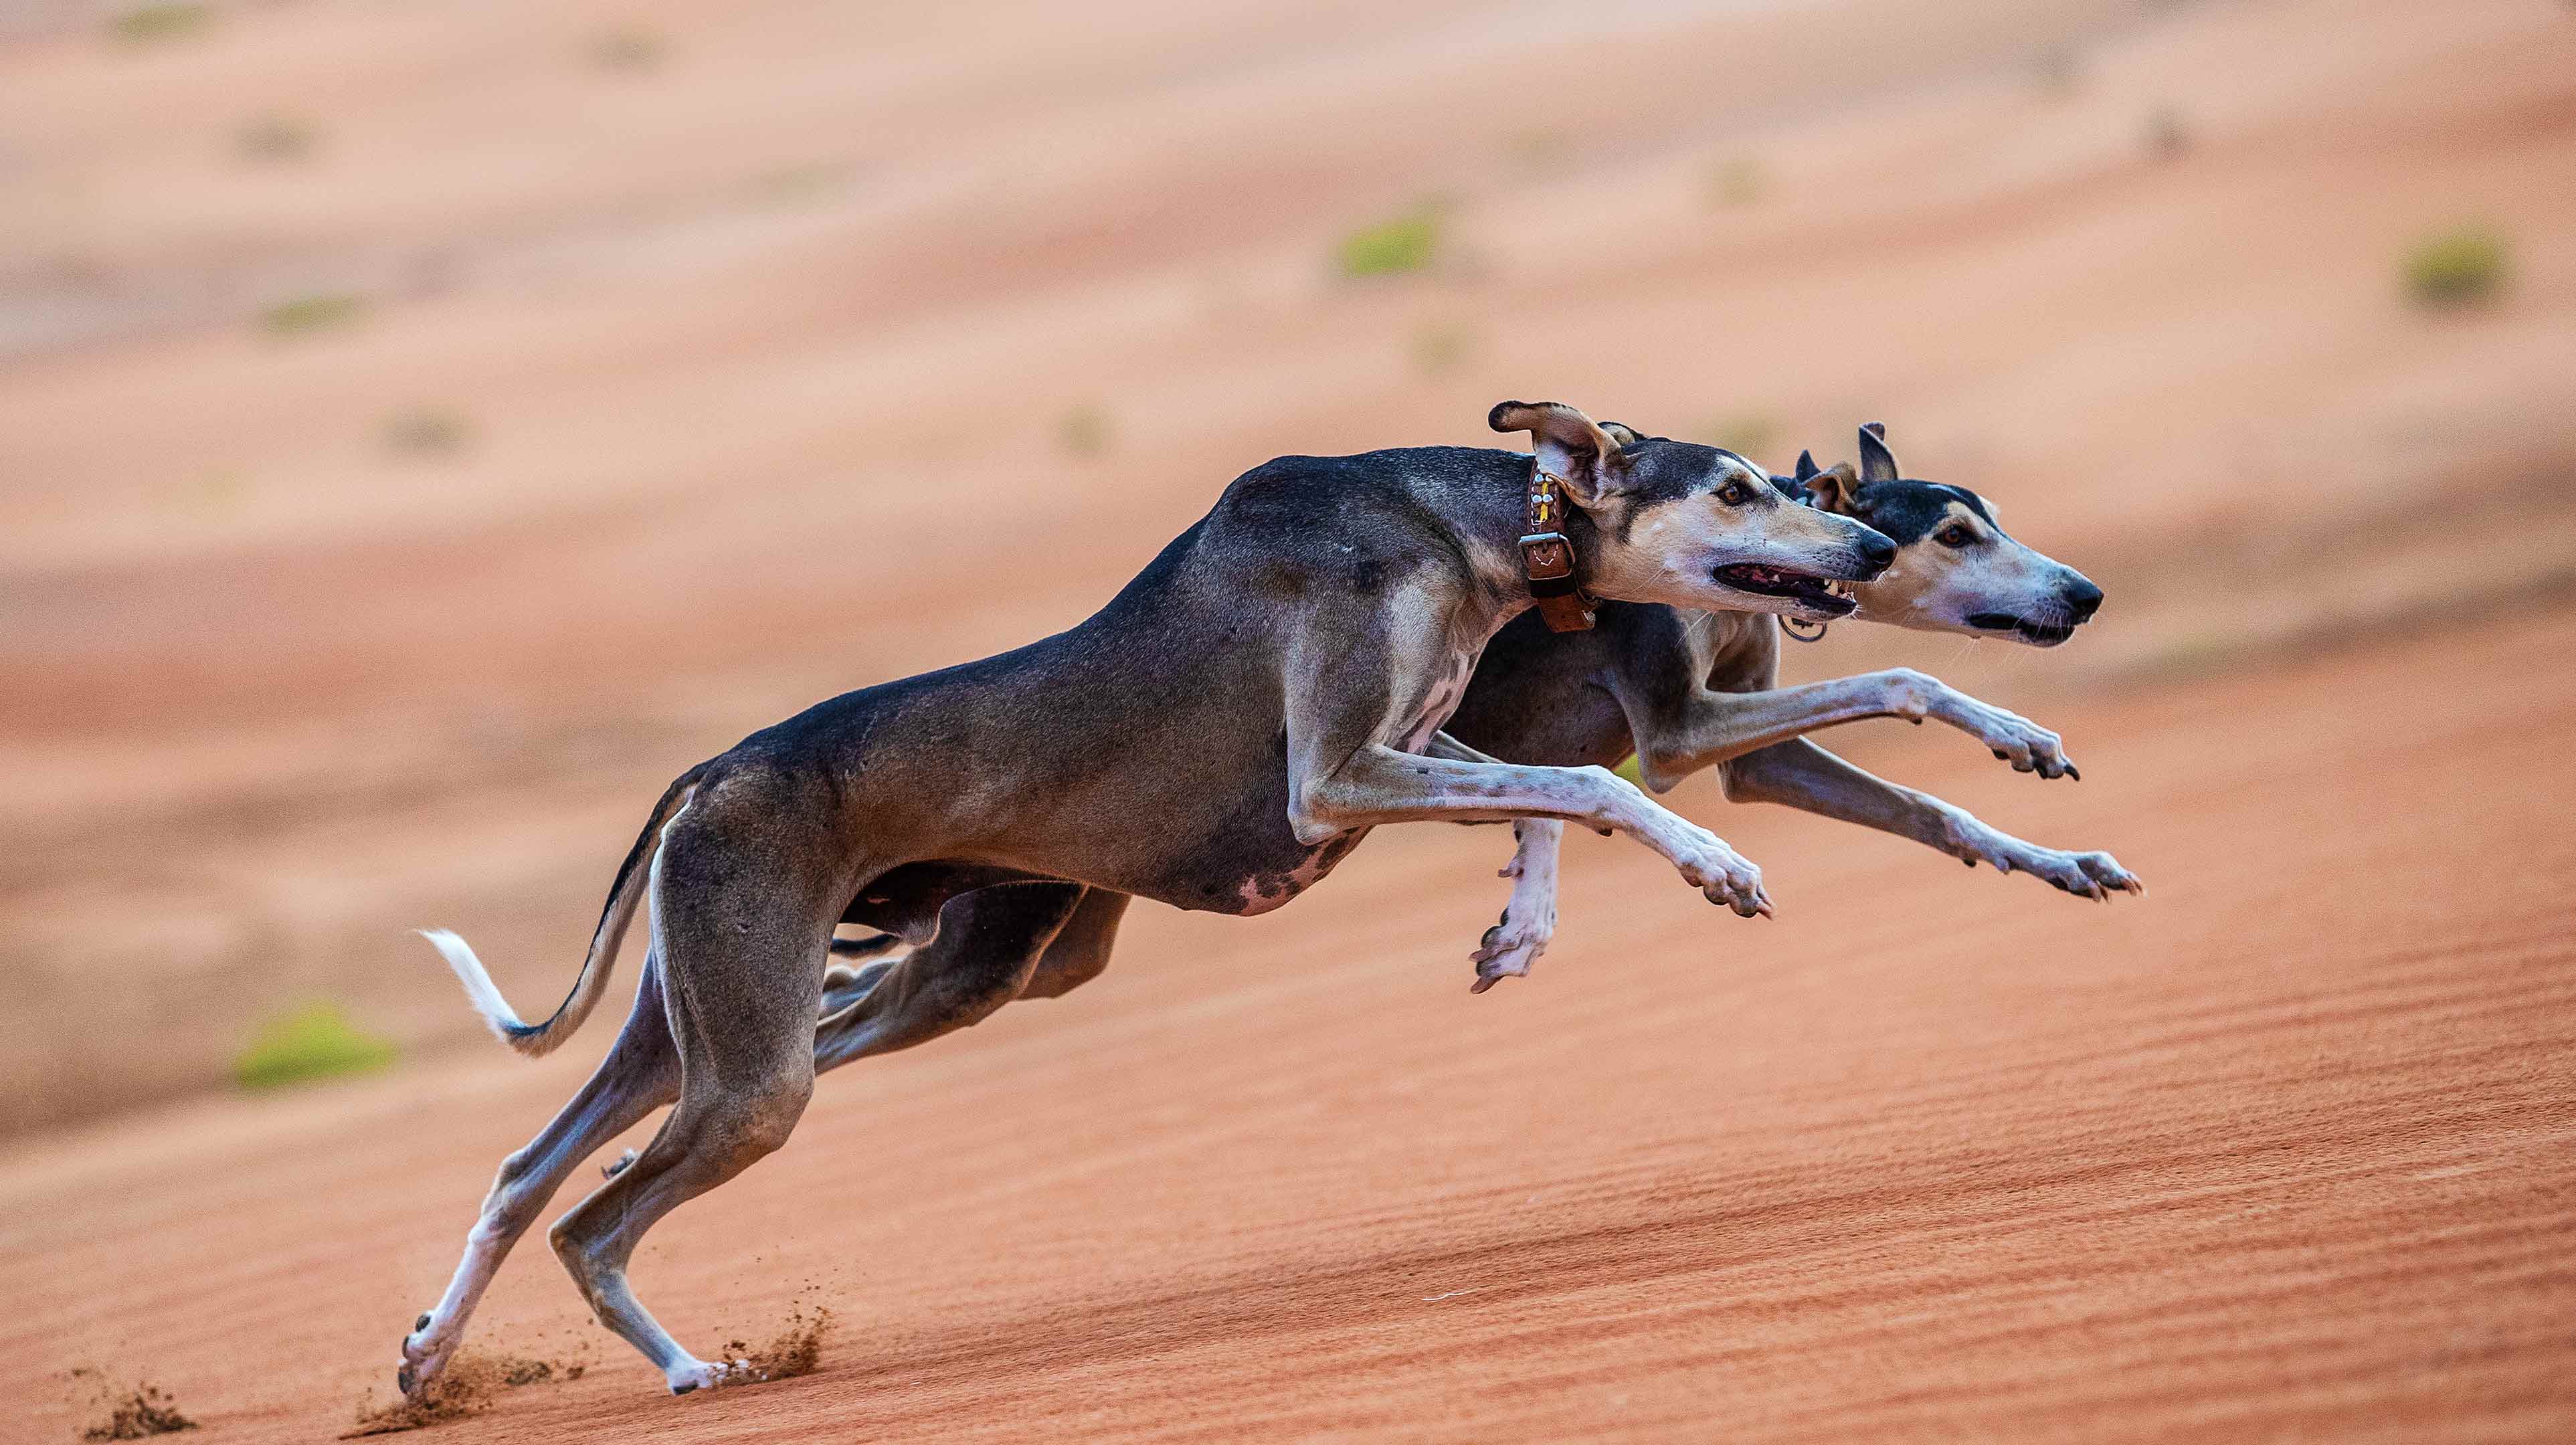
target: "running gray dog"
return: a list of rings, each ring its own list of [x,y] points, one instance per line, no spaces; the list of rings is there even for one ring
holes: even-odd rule
[[[1706,896],[1747,917],[1771,911],[1758,868],[1604,768],[1506,764],[1441,733],[1495,631],[1531,604],[1603,599],[1831,621],[1854,611],[1839,585],[1876,578],[1897,557],[1895,543],[1855,519],[1794,502],[1732,452],[1649,438],[1623,447],[1571,406],[1505,402],[1488,417],[1496,431],[1531,431],[1537,455],[1444,447],[1274,461],[1247,473],[1098,614],[1064,633],[997,657],[832,698],[683,773],[660,799],[620,872],[571,995],[544,1023],[522,1023],[459,938],[431,935],[496,1033],[525,1055],[550,1052],[602,998],[615,952],[640,903],[650,939],[633,1013],[595,1074],[538,1137],[504,1161],[446,1294],[405,1339],[400,1384],[417,1399],[438,1379],[500,1261],[580,1159],[666,1102],[677,1104],[647,1147],[551,1229],[551,1242],[599,1319],[651,1359],[675,1394],[726,1382],[732,1367],[695,1358],[655,1322],[627,1286],[626,1267],[643,1233],[677,1205],[724,1182],[786,1141],[813,1090],[818,1028],[833,928],[851,922],[912,943],[902,987],[874,990],[833,1015],[848,1058],[919,1042],[1023,996],[1044,955],[1091,890],[1246,916],[1280,907],[1322,878],[1377,824],[1567,820],[1646,843]],[[977,905],[933,951],[948,900],[971,892]],[[930,976],[934,953],[967,965]]]
[[[2081,777],[2055,733],[1911,669],[1892,669],[1795,687],[1777,687],[1782,628],[1764,614],[1604,601],[1580,624],[1560,633],[1536,607],[1512,619],[1492,638],[1445,733],[1500,759],[1553,766],[1615,766],[1633,754],[1648,788],[1661,793],[1704,768],[1719,767],[1729,800],[1779,803],[1910,838],[1974,866],[2027,874],[2068,893],[2104,901],[2144,886],[2108,853],[2052,849],[2008,835],[1944,800],[1886,782],[1837,758],[1802,734],[1871,717],[1935,718],[1971,734],[2016,769],[2042,778]],[[1860,469],[1821,470],[1802,452],[1795,475],[1770,478],[1786,496],[1863,520],[1898,544],[1897,559],[1876,579],[1852,586],[1853,620],[2056,647],[2097,612],[2104,594],[2084,575],[2010,537],[1990,501],[1966,488],[1905,477],[1877,422],[1860,429]],[[943,937],[906,960],[883,959],[903,942],[887,934],[834,941],[837,964],[827,977],[816,1060],[825,1069],[920,1042],[982,1019],[990,1008],[944,1016],[919,993],[945,990],[949,979],[1011,974],[1036,956],[1019,998],[1056,998],[1104,972],[1129,900],[1110,891],[1069,887],[1082,896],[1062,923],[1025,890],[956,899]],[[1476,992],[1528,971],[1554,936],[1559,823],[1519,821],[1510,903],[1473,956]],[[1626,450],[1653,439],[1614,421],[1603,429]]]

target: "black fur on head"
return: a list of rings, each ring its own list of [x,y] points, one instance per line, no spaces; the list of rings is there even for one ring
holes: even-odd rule
[[[1732,459],[1758,476],[1767,476],[1763,469],[1731,450],[1650,435],[1622,422],[1599,422],[1600,429],[1618,443],[1622,457],[1629,463],[1633,494],[1640,503],[1677,500],[1722,484],[1729,472],[1719,464],[1721,458]],[[1790,493],[1793,499],[1804,500],[1801,495]]]
[[[1891,450],[1886,444],[1884,423],[1870,422],[1860,428],[1858,439],[1861,456],[1860,482],[1843,500],[1842,509],[1904,547],[1918,541],[1941,523],[1952,503],[1963,504],[1999,534],[2003,532],[1982,497],[1963,487],[1904,478]]]

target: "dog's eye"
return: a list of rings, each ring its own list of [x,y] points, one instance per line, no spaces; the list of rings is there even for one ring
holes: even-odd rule
[[[1971,544],[1975,539],[1974,531],[1963,524],[1954,523],[1938,532],[1936,538],[1941,544],[1954,548],[1963,548]]]
[[[1721,502],[1729,506],[1741,506],[1750,500],[1750,490],[1744,483],[1738,481],[1727,484],[1718,495]]]

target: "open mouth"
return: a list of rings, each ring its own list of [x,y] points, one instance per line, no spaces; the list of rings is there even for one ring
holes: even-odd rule
[[[1966,620],[1969,625],[1982,631],[2014,634],[2024,643],[2040,647],[2052,647],[2063,643],[2073,636],[2075,623],[2045,623],[2005,613],[1985,612],[1970,615]]]
[[[1746,563],[1718,567],[1713,574],[1718,583],[1738,591],[1796,601],[1828,617],[1842,617],[1856,609],[1857,602],[1846,593],[1846,583],[1777,567]]]

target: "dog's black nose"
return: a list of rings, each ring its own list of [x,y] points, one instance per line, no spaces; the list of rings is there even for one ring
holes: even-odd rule
[[[2064,594],[2065,600],[2073,615],[2074,620],[2080,623],[2094,616],[2105,596],[2100,587],[2078,574],[2074,578]]]
[[[1896,560],[1899,548],[1891,539],[1873,530],[1865,530],[1860,541],[1862,555],[1869,567],[1873,577],[1885,571]]]

